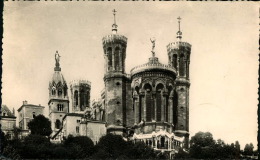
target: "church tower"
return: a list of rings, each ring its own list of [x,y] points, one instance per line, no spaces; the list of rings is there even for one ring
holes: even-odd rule
[[[71,94],[71,107],[69,112],[72,113],[84,113],[85,109],[90,107],[90,96],[91,84],[89,81],[85,80],[75,80],[70,83]]]
[[[125,126],[127,122],[126,117],[126,87],[128,79],[125,73],[125,60],[126,56],[127,38],[124,36],[117,33],[117,27],[115,16],[116,11],[113,10],[114,19],[114,23],[112,26],[112,34],[106,36],[102,38],[104,54],[105,62],[105,73],[104,77],[105,89],[105,102],[106,112],[107,132],[117,134],[123,135],[124,126]]]
[[[54,135],[62,126],[61,122],[62,122],[63,117],[68,113],[69,106],[68,89],[67,84],[61,72],[60,63],[60,56],[58,52],[59,51],[56,51],[55,58],[56,63],[55,64],[54,72],[52,78],[49,83],[49,103],[48,101],[49,109],[49,118],[51,121],[51,127],[53,132],[52,135]]]
[[[174,121],[175,129],[175,134],[179,136],[184,136],[185,138],[185,145],[186,149],[188,147],[189,137],[189,86],[190,88],[189,71],[190,58],[191,50],[191,46],[189,43],[185,42],[182,41],[182,33],[180,27],[180,22],[181,18],[179,16],[178,21],[179,25],[179,29],[177,33],[177,41],[175,42],[169,43],[167,46],[168,57],[168,61],[169,65],[170,65],[176,69],[177,73],[175,93],[173,97],[173,102],[174,106],[173,110],[175,122]]]

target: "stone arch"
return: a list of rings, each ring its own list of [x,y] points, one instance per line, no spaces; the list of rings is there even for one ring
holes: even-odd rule
[[[51,90],[51,94],[54,95],[56,95],[56,88],[54,86]]]

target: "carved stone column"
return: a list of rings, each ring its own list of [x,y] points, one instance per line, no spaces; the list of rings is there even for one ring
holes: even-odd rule
[[[154,120],[157,121],[157,106],[156,101],[157,103],[156,98],[156,91],[153,91],[152,93],[153,99],[153,103],[154,103],[153,107],[154,111],[153,109],[154,112],[153,117],[154,115]]]
[[[115,68],[115,48],[112,48],[112,69],[114,72]]]

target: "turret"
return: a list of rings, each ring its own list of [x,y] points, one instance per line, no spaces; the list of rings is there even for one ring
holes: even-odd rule
[[[178,21],[179,25],[179,29],[177,33],[177,41],[175,42],[170,43],[167,45],[167,49],[169,61],[168,62],[172,67],[176,69],[177,73],[177,77],[175,81],[175,90],[174,92],[176,93],[173,98],[173,103],[174,103],[176,107],[174,112],[177,116],[176,120],[175,121],[175,134],[179,136],[184,136],[185,138],[185,147],[188,148],[189,134],[189,88],[190,84],[189,79],[189,66],[190,62],[191,46],[189,43],[185,42],[182,41],[182,34],[180,26],[180,22],[181,18],[179,16]]]
[[[127,122],[126,117],[126,87],[128,79],[125,73],[125,61],[126,55],[127,39],[125,36],[117,34],[117,29],[118,25],[116,24],[115,15],[116,11],[113,10],[114,19],[114,23],[112,26],[112,34],[106,36],[102,38],[104,52],[105,64],[105,73],[104,77],[105,87],[105,102],[106,112],[107,132],[112,133],[118,134],[122,135],[124,128]]]

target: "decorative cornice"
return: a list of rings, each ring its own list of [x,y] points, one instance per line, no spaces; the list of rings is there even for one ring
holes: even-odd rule
[[[110,34],[112,35],[108,35],[102,38],[104,39],[102,39],[103,45],[105,45],[111,43],[120,42],[126,44],[127,44],[127,38],[125,36],[116,34]]]

